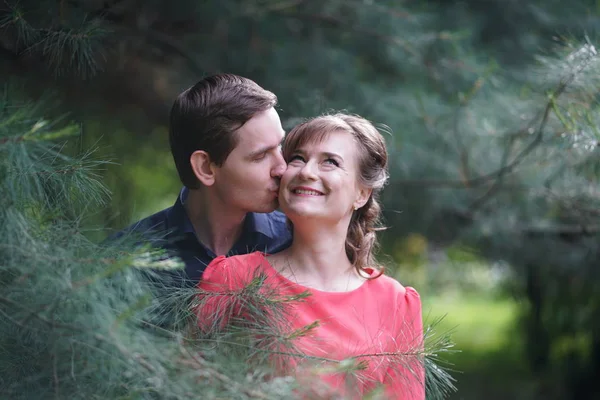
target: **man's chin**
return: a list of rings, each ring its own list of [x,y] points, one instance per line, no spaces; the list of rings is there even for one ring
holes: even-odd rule
[[[274,211],[279,208],[279,204],[277,200],[273,201],[272,201],[266,205],[265,205],[261,207],[257,207],[255,212],[260,213],[269,213]]]

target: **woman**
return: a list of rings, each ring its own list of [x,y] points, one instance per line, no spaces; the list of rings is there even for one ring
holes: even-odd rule
[[[381,385],[388,398],[409,399],[424,399],[424,372],[420,355],[423,337],[420,299],[417,292],[384,275],[372,255],[380,213],[377,196],[387,180],[387,154],[384,139],[369,121],[357,116],[337,114],[314,118],[295,127],[287,136],[283,150],[288,167],[281,179],[279,204],[293,226],[293,245],[278,254],[255,253],[227,258],[218,256],[207,268],[200,286],[207,300],[199,310],[200,324],[214,323],[217,315],[250,317],[249,311],[238,301],[234,307],[231,292],[248,286],[260,274],[263,278],[260,290],[295,299],[309,294],[304,300],[290,303],[287,313],[295,348],[309,357],[302,362],[293,357],[278,357],[280,369],[285,369],[280,360],[286,360],[288,368],[299,367],[306,375],[310,365],[329,366],[317,370],[321,379],[329,387],[350,397],[359,398]],[[347,368],[345,372],[336,361],[348,359],[358,362],[359,368]],[[226,312],[228,299],[230,308]]]

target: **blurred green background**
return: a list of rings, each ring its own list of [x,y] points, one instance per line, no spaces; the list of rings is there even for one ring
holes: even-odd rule
[[[426,320],[432,322],[443,316],[435,331],[451,332],[457,352],[442,355],[458,384],[453,399],[600,399],[600,305],[599,275],[600,165],[598,106],[600,68],[595,46],[600,26],[600,1],[521,0],[405,1],[346,0],[96,1],[23,1],[0,4],[0,73],[6,84],[19,87],[24,97],[41,101],[49,116],[62,115],[81,124],[81,137],[67,144],[68,151],[94,149],[96,157],[114,162],[98,173],[113,193],[111,204],[88,215],[89,235],[97,240],[175,202],[180,186],[168,147],[168,110],[177,94],[209,73],[228,72],[247,76],[278,95],[280,116],[286,130],[308,116],[341,109],[362,115],[378,123],[389,144],[391,180],[383,195],[385,221],[389,229],[382,234],[381,258],[391,275],[421,292]]]

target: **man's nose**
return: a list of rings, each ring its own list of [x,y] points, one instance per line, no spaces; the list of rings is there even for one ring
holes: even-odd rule
[[[271,176],[275,178],[280,178],[286,170],[287,169],[287,165],[281,153],[279,151],[276,156],[276,160],[275,164],[271,170]]]

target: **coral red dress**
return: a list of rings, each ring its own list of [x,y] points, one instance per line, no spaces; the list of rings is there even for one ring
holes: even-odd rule
[[[294,339],[294,347],[302,353],[312,357],[300,360],[291,356],[286,356],[299,377],[317,374],[327,387],[352,398],[362,398],[374,389],[379,389],[390,399],[421,400],[425,398],[424,372],[421,353],[423,334],[420,297],[413,288],[403,286],[392,278],[383,275],[375,279],[365,281],[360,287],[348,292],[325,292],[299,285],[283,276],[270,265],[262,252],[230,257],[221,256],[214,259],[204,272],[199,288],[207,292],[213,292],[201,301],[198,313],[200,325],[214,323],[215,314],[222,315],[232,292],[244,288],[255,278],[264,279],[260,291],[273,293],[273,289],[282,298],[308,292],[309,296],[300,301],[294,301],[289,304],[287,329],[298,330],[318,321],[318,326],[309,332]],[[350,359],[361,364],[363,368],[340,372],[340,364],[332,361]]]

